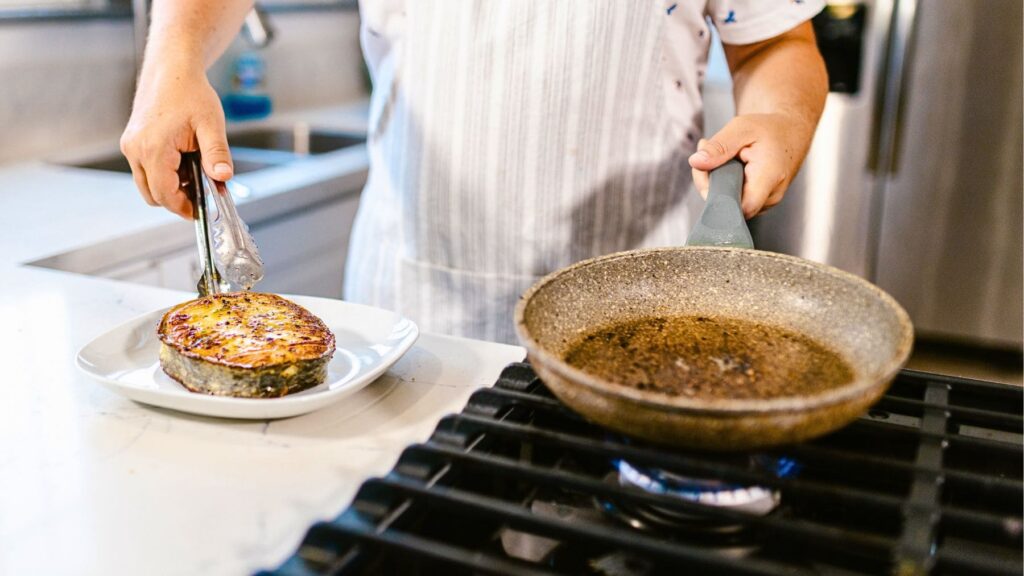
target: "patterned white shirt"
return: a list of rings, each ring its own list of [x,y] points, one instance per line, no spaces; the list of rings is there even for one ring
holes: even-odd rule
[[[747,44],[777,36],[814,16],[823,6],[823,0],[361,0],[362,44],[374,84],[370,117],[370,171],[350,245],[345,291],[346,299],[392,309],[411,317],[424,330],[513,343],[512,312],[518,296],[540,277],[576,261],[601,254],[641,247],[683,244],[689,219],[684,199],[693,190],[687,160],[702,135],[701,87],[710,45],[710,24],[726,44]]]

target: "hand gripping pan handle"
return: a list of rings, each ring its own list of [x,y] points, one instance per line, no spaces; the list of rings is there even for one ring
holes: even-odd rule
[[[708,198],[699,220],[686,241],[686,246],[723,246],[753,249],[754,245],[740,205],[743,182],[743,165],[740,161],[733,159],[716,169],[711,171]]]

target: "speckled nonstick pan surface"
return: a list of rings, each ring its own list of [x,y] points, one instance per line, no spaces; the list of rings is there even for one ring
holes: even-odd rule
[[[863,414],[885,391],[910,354],[914,332],[907,314],[892,297],[863,279],[831,267],[790,256],[744,248],[712,246],[689,246],[624,252],[583,261],[545,277],[524,294],[515,311],[516,330],[534,368],[551,391],[568,406],[590,420],[628,435],[675,446],[716,451],[741,450],[807,440],[839,428]],[[571,366],[563,360],[570,347],[597,328],[650,317],[698,316],[745,320],[786,329],[808,337],[838,353],[853,369],[853,379],[844,385],[795,396],[779,396],[766,389],[756,398],[681,396],[614,383]],[[800,359],[777,358],[779,362],[796,362]]]

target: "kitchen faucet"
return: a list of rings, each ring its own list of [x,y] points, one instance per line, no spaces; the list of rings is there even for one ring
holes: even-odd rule
[[[257,48],[262,48],[266,46],[273,40],[274,31],[270,24],[266,11],[261,8],[256,2],[253,7],[246,16],[242,28],[244,35],[250,44]],[[149,0],[132,0],[133,16],[133,27],[135,50],[136,72],[136,79],[141,71],[149,23]]]

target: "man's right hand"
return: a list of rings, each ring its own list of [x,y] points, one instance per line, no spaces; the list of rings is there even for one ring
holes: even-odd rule
[[[130,163],[136,184],[147,203],[162,206],[187,219],[191,219],[191,204],[181,187],[178,172],[182,152],[198,150],[202,153],[203,169],[211,179],[226,181],[234,174],[226,137],[224,113],[218,97],[205,75],[205,69],[221,54],[237,34],[248,11],[253,8],[253,0],[154,0],[144,62],[139,80],[131,117],[120,141],[121,150]]]
[[[212,179],[226,182],[234,173],[226,136],[224,113],[218,97],[205,75],[202,63],[194,66],[162,66],[148,75],[145,70],[140,80],[130,119],[120,141],[120,149],[130,163],[135,182],[144,200],[152,206],[162,206],[186,219],[193,217],[191,203],[181,188],[178,172],[182,152],[200,149],[205,173]]]

